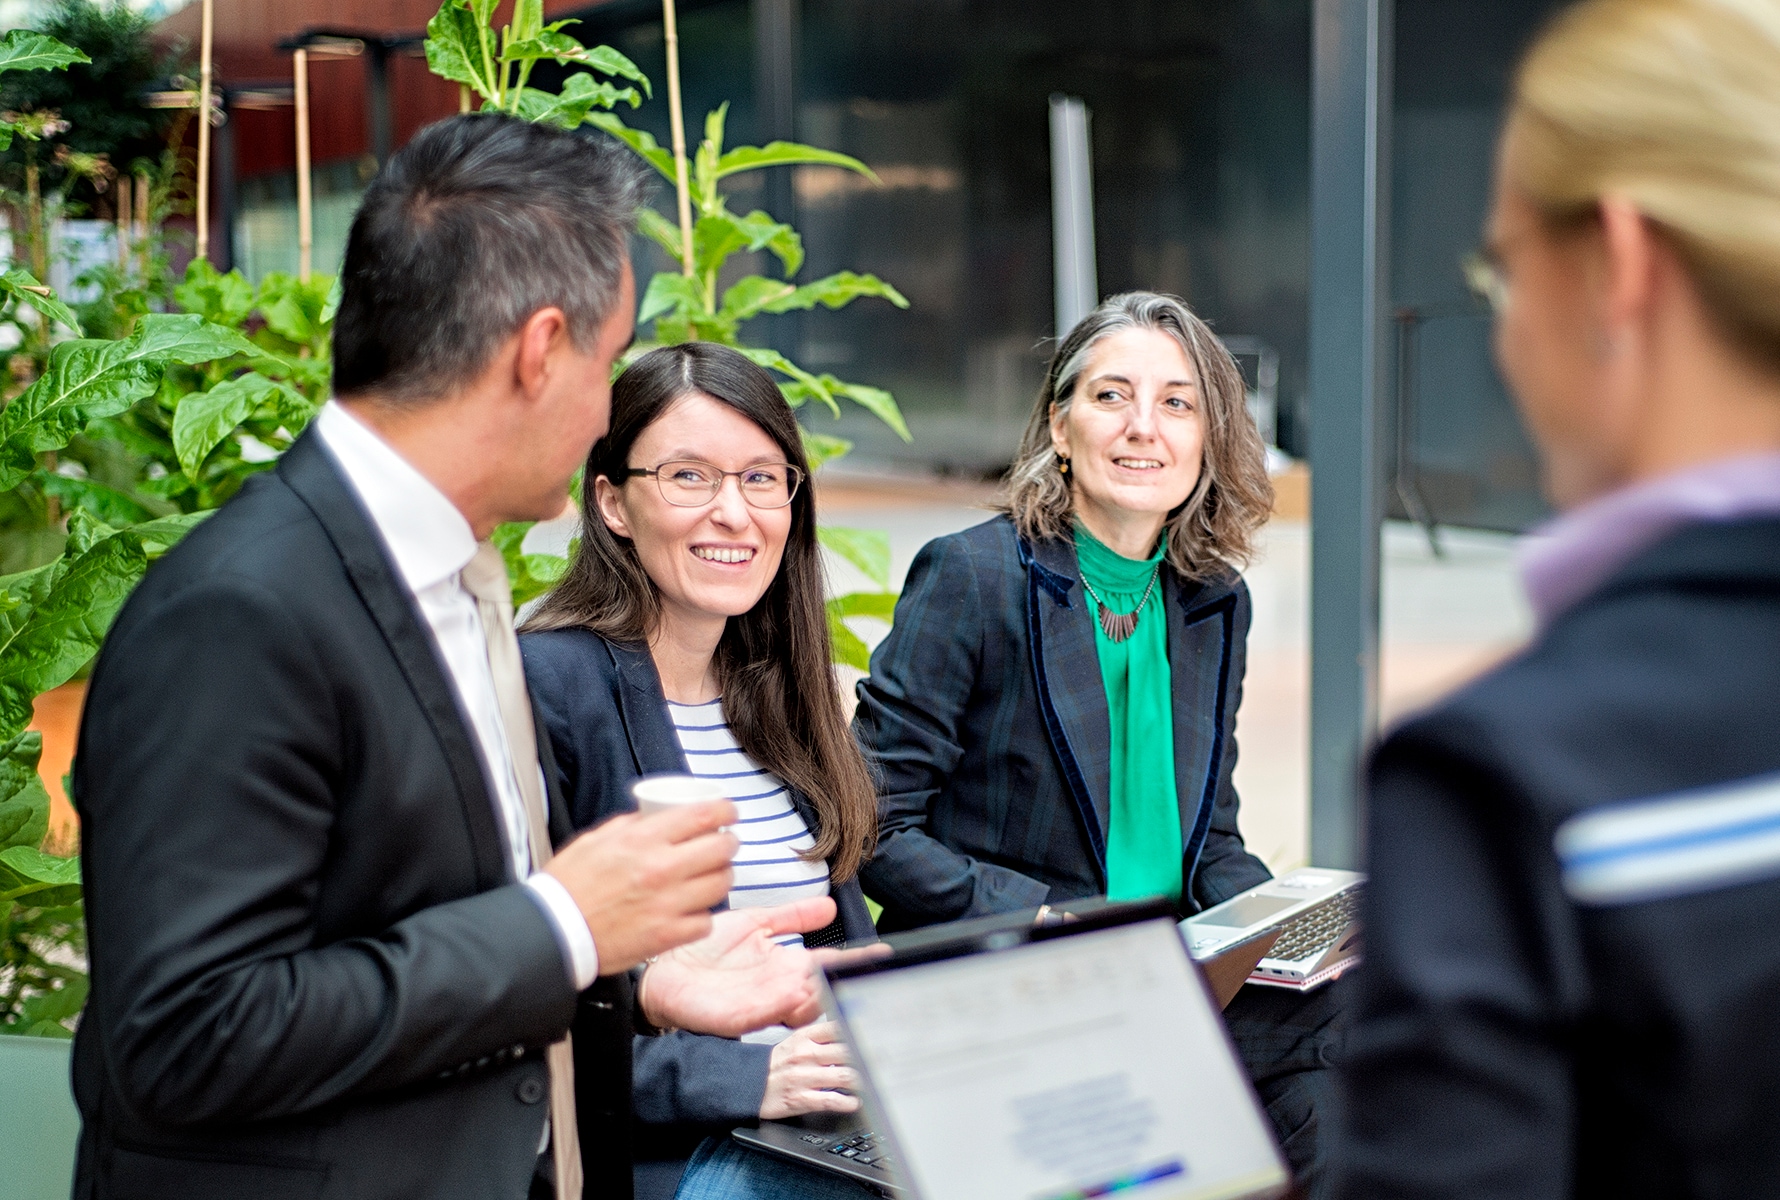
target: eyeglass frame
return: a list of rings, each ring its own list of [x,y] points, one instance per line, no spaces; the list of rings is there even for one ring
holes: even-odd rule
[[[651,468],[627,467],[623,478],[654,477],[663,500],[671,506],[685,508],[696,508],[712,502],[721,494],[724,480],[730,477],[740,477],[751,471],[767,467],[783,467],[788,473],[790,484],[785,502],[777,505],[759,504],[750,498],[745,487],[739,485],[738,490],[746,504],[753,508],[771,511],[788,507],[794,499],[806,475],[803,469],[788,462],[758,463],[736,471],[725,471],[711,463],[695,459],[674,459],[665,461]],[[691,464],[709,469],[719,475],[716,484],[705,501],[694,504],[683,504],[670,498],[662,484],[660,470],[674,464]]]

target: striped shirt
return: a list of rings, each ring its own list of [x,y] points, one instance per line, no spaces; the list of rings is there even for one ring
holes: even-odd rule
[[[799,856],[813,847],[814,839],[782,782],[755,764],[738,745],[723,715],[720,699],[694,706],[667,703],[669,715],[692,774],[717,781],[735,804],[739,818],[732,830],[742,842],[734,861],[734,880],[728,900],[730,908],[762,907],[830,894],[828,867],[822,860],[806,861]],[[783,944],[802,945],[800,934],[789,934],[777,939]]]

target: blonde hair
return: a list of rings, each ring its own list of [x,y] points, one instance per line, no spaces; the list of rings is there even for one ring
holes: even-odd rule
[[[1074,327],[1055,350],[1016,459],[1007,476],[999,509],[1012,517],[1020,534],[1030,540],[1073,538],[1073,503],[1069,478],[1061,470],[1050,432],[1052,416],[1067,412],[1094,346],[1105,337],[1136,327],[1165,333],[1182,347],[1197,375],[1205,443],[1198,481],[1186,501],[1169,515],[1165,530],[1169,565],[1188,578],[1208,579],[1246,564],[1252,555],[1252,536],[1270,514],[1274,491],[1266,472],[1264,445],[1247,407],[1244,380],[1232,356],[1207,325],[1176,296],[1134,291],[1109,298]]]
[[[1555,225],[1589,219],[1603,196],[1621,196],[1664,231],[1682,259],[1707,307],[1731,341],[1772,368],[1780,368],[1780,5],[1773,0],[1587,0],[1559,15],[1536,41],[1517,73],[1505,137],[1507,178]]]

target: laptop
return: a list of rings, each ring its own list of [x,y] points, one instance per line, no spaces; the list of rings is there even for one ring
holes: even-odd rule
[[[1261,884],[1182,922],[1182,932],[1195,959],[1210,959],[1268,930],[1277,931],[1277,940],[1247,978],[1250,983],[1307,991],[1340,976],[1360,961],[1361,947],[1359,908],[1364,894],[1365,876],[1357,872],[1306,867]]]
[[[851,1045],[872,1127],[819,1151],[854,1168],[842,1173],[882,1172],[877,1190],[918,1200],[1079,1200],[1116,1194],[1123,1200],[1211,1200],[1277,1196],[1289,1186],[1287,1173],[1218,1013],[1215,997],[1185,949],[1170,906],[1147,904],[1112,907],[1059,926],[1006,928],[828,970],[825,997]]]
[[[892,1170],[892,1155],[864,1111],[846,1114],[818,1113],[735,1128],[731,1137],[755,1149],[849,1178],[885,1196],[898,1197],[906,1195]],[[943,948],[970,947],[1004,932],[1018,933],[1032,927],[1038,909],[954,922],[885,937],[894,953],[905,957]],[[1197,962],[1219,1010],[1227,1006],[1280,933],[1268,928],[1248,937],[1226,943],[1217,953]],[[1102,896],[1062,904],[1043,919],[1044,927],[1053,929],[1114,907]]]

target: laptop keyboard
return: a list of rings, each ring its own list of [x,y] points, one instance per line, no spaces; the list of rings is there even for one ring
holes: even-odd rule
[[[830,1144],[827,1149],[828,1153],[879,1171],[888,1172],[891,1168],[891,1159],[886,1148],[882,1146],[880,1137],[874,1131],[862,1131],[843,1141]]]
[[[1265,958],[1289,962],[1319,955],[1331,947],[1356,917],[1364,885],[1360,884],[1350,888],[1284,925],[1279,938]]]

